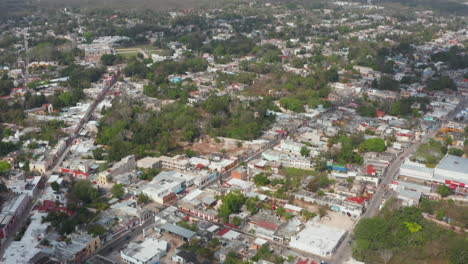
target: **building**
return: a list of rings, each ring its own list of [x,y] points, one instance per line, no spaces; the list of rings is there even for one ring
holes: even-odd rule
[[[151,169],[160,168],[161,166],[161,161],[159,158],[151,157],[146,157],[137,161],[137,168],[146,169]]]
[[[190,230],[177,225],[172,224],[168,223],[166,223],[161,226],[159,226],[155,227],[155,230],[160,233],[167,232],[176,235],[180,237],[185,241],[190,241],[194,236],[195,238],[196,233]]]
[[[334,252],[346,235],[346,231],[339,229],[316,223],[310,221],[305,224],[305,228],[296,235],[292,237],[290,243],[289,242],[290,247],[312,254],[317,255],[324,257],[330,257]]]
[[[247,180],[248,174],[248,170],[244,167],[239,167],[231,171],[231,177],[234,178],[242,180]]]
[[[52,255],[62,263],[81,263],[87,258],[94,254],[101,246],[101,242],[99,236],[93,237],[86,233],[82,233],[78,234],[72,234],[70,243],[60,242],[54,246]]]
[[[121,258],[124,263],[135,264],[150,264],[159,263],[160,258],[164,257],[166,255],[168,247],[168,243],[165,241],[152,238],[146,238],[143,242],[137,243],[131,243],[126,246],[121,252]]]
[[[463,192],[467,192],[468,178],[468,159],[447,154],[444,157],[435,168],[428,168],[423,164],[418,163],[407,160],[401,165],[400,172],[400,178],[404,180],[410,180],[418,183],[429,184],[433,183],[440,184],[444,184],[450,186],[451,189]]]
[[[186,159],[181,156],[170,157],[166,156],[160,156],[159,159],[161,163],[161,167],[164,169],[172,170],[183,171],[187,170],[189,168],[190,164],[189,160]]]
[[[197,263],[197,260],[196,255],[189,251],[184,250],[180,250],[175,252],[172,257],[172,261],[175,263],[182,264],[190,264]]]
[[[236,178],[231,178],[226,184],[230,189],[231,190],[239,190],[243,193],[248,193],[252,191],[255,184],[253,182],[243,181],[245,180],[240,180]]]
[[[18,220],[21,219],[31,201],[31,197],[26,194],[21,194],[19,195],[14,195],[10,197],[8,201],[5,202],[2,209],[0,213],[0,242],[2,242],[7,236],[11,235],[12,230],[14,229],[17,224]]]
[[[338,194],[329,194],[325,196],[320,197],[313,193],[302,190],[294,194],[295,198],[302,201],[310,203],[315,203],[319,205],[328,206],[333,211],[340,212],[344,215],[346,215],[353,218],[357,218],[362,215],[365,207],[365,199],[357,199],[354,197],[345,197]]]
[[[87,62],[99,64],[100,62],[101,56],[107,54],[112,54],[113,52],[112,48],[108,45],[104,44],[85,44],[78,46],[85,51],[85,61]]]
[[[176,192],[181,189],[183,190],[181,186],[180,182],[170,181],[163,181],[161,182],[152,182],[145,185],[146,187],[141,191],[145,194],[151,199],[155,202],[160,204],[164,204],[176,198]]]

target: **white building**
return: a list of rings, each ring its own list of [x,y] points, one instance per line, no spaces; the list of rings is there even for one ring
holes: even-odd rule
[[[440,184],[447,184],[466,189],[468,182],[468,159],[451,155],[446,155],[435,168],[428,168],[423,164],[421,164],[407,160],[403,163],[400,169],[400,176],[403,178],[410,178],[417,181],[430,182],[434,182]]]
[[[159,158],[151,157],[146,157],[137,161],[137,168],[150,169],[157,168],[161,167],[161,162]]]
[[[125,249],[121,251],[121,257],[123,262],[133,264],[149,264],[158,263],[160,258],[165,256],[168,248],[168,243],[165,241],[152,238],[147,238],[141,243],[130,243]]]
[[[338,229],[309,221],[305,224],[305,228],[301,231],[295,236],[291,237],[290,247],[306,252],[316,255],[326,257],[330,257],[334,252],[345,236],[346,232],[345,230]]]
[[[185,159],[180,156],[170,157],[166,156],[162,156],[158,158],[161,162],[161,167],[165,169],[172,170],[184,171],[185,170],[190,166],[190,164],[189,160]]]

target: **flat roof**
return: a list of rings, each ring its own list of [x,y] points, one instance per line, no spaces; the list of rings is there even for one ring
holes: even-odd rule
[[[450,155],[446,155],[439,163],[436,167],[436,170],[439,169],[447,170],[466,174],[468,175],[468,159],[456,156]]]
[[[190,239],[195,236],[196,233],[190,230],[173,224],[168,223],[164,223],[160,228],[161,229],[174,234],[178,235],[187,239]]]
[[[403,197],[408,198],[412,200],[419,201],[422,193],[420,191],[416,191],[404,189],[400,189],[399,192],[399,197]]]
[[[144,263],[148,261],[156,255],[160,254],[162,252],[166,252],[168,246],[167,242],[163,240],[159,240],[152,238],[146,238],[143,242],[139,243],[130,243],[127,248],[122,251],[122,255],[123,254],[138,260]]]
[[[317,255],[325,256],[333,253],[334,250],[341,240],[346,233],[346,231],[341,229],[331,227],[321,224],[315,223],[310,221],[306,223],[306,227],[295,236],[291,237],[290,246],[297,249]]]

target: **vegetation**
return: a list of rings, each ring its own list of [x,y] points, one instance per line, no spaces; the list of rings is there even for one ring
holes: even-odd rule
[[[369,138],[371,139],[367,139],[360,143],[358,147],[360,153],[361,152],[382,152],[386,150],[386,147],[385,142],[383,139],[379,138]]]
[[[255,175],[253,179],[254,183],[258,186],[264,186],[269,184],[270,182],[270,181],[267,175],[263,173],[258,173],[260,174]]]
[[[116,198],[120,199],[124,196],[125,192],[124,187],[122,184],[114,184],[111,189],[111,192],[114,198]]]
[[[274,119],[274,116],[268,116],[267,112],[272,102],[266,99],[253,103],[244,104],[238,100],[233,100],[227,97],[218,97],[212,96],[199,107],[188,106],[181,103],[176,103],[166,106],[159,112],[149,111],[133,102],[127,101],[114,101],[112,108],[103,111],[104,116],[100,121],[99,131],[97,137],[97,143],[110,146],[107,157],[108,161],[116,161],[132,153],[142,154],[148,151],[156,151],[160,154],[164,154],[176,149],[179,141],[191,142],[203,135],[224,136],[244,140],[254,139],[261,135],[262,131],[268,127]]]
[[[390,201],[377,217],[363,219],[359,222],[354,230],[353,256],[359,260],[371,263],[416,263],[422,259],[430,259],[446,263],[449,259],[451,263],[462,263],[467,261],[467,251],[468,247],[461,249],[458,245],[468,245],[468,241],[464,237],[457,234],[450,230],[442,228],[431,222],[423,218],[421,214],[421,208],[411,207],[399,209],[392,209],[394,201]]]
[[[446,197],[454,193],[453,192],[453,191],[449,189],[449,187],[445,185],[440,185],[438,188],[437,192],[443,197]]]
[[[221,198],[222,204],[219,209],[218,215],[225,221],[223,222],[228,222],[229,216],[234,213],[238,213],[240,210],[246,199],[245,198],[240,192],[231,192]]]
[[[440,142],[434,139],[429,139],[427,143],[421,144],[419,148],[410,159],[414,161],[419,161],[425,163],[427,167],[435,167],[438,163],[443,157],[447,151],[447,147],[443,144]]]
[[[341,164],[345,164],[350,163],[355,164],[359,164],[359,165],[363,163],[363,159],[355,150],[364,140],[363,134],[352,134],[348,137],[345,132],[341,131],[336,135],[334,137],[330,138],[328,144],[330,148],[337,143],[338,147],[331,150],[329,154],[335,161]]]

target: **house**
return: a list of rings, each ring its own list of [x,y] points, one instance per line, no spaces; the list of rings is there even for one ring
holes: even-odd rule
[[[146,157],[137,161],[137,168],[147,169],[151,169],[160,168],[161,166],[161,161],[159,158],[151,157]]]
[[[324,257],[331,257],[344,238],[347,232],[343,230],[316,223],[310,221],[305,224],[305,228],[296,235],[292,237],[289,246],[296,249],[315,255],[318,255]]]
[[[180,237],[181,238],[185,241],[190,241],[194,236],[195,238],[196,233],[188,229],[184,228],[180,226],[169,223],[166,223],[161,226],[157,226],[156,225],[155,230],[159,233],[167,232],[175,235]]]
[[[174,263],[181,264],[192,264],[197,263],[197,260],[196,255],[189,251],[183,250],[178,250],[173,254],[172,259],[172,260]]]
[[[229,188],[231,190],[239,190],[243,193],[246,193],[251,192],[255,184],[253,182],[243,181],[245,180],[240,180],[236,178],[232,178],[232,179],[225,183]]]
[[[148,264],[159,263],[160,258],[164,257],[166,255],[168,248],[168,244],[166,241],[152,238],[146,238],[143,242],[139,243],[132,243],[128,244],[120,253],[122,261],[129,264]]]
[[[248,171],[247,168],[243,167],[239,167],[231,171],[231,178],[235,178],[241,180],[247,180],[248,175]]]

